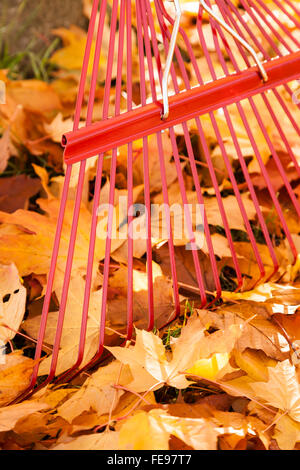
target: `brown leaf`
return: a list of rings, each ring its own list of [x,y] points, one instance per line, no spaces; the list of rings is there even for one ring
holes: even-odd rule
[[[37,194],[42,188],[41,184],[39,179],[33,179],[26,175],[18,175],[8,178],[0,178],[0,210],[8,213],[12,213],[19,209],[25,209],[28,204],[28,200],[33,196]]]

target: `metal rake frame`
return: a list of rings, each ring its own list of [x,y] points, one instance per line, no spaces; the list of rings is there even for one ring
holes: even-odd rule
[[[99,154],[96,175],[80,339],[78,345],[78,356],[73,366],[60,379],[69,379],[79,372],[83,360],[91,286],[97,222],[97,210],[100,198],[104,152],[112,150],[109,201],[114,202],[118,146],[127,145],[128,153],[127,181],[128,185],[128,209],[133,205],[133,141],[143,139],[143,154],[146,209],[150,208],[150,196],[147,136],[156,134],[164,202],[168,205],[168,191],[161,132],[167,128],[170,136],[182,200],[185,205],[187,200],[174,126],[181,124],[199,205],[203,203],[203,196],[198,177],[195,157],[188,128],[187,121],[194,119],[218,203],[237,278],[238,288],[242,287],[243,279],[209,149],[200,117],[205,114],[209,115],[240,210],[260,273],[260,280],[265,278],[266,272],[241,196],[214,113],[216,109],[222,109],[238,158],[273,264],[271,276],[278,270],[279,264],[233,124],[228,106],[235,104],[245,128],[288,243],[296,261],[297,252],[281,207],[269,178],[241,101],[248,100],[296,211],[300,218],[299,204],[253,98],[260,95],[274,123],[300,178],[300,167],[268,97],[268,91],[272,94],[300,137],[300,127],[278,91],[278,86],[283,86],[288,94],[292,96],[289,82],[300,77],[300,42],[275,16],[263,0],[240,0],[245,12],[256,24],[266,42],[277,56],[271,59],[269,52],[258,40],[236,6],[229,0],[215,0],[220,16],[210,14],[210,23],[216,52],[224,73],[223,79],[217,77],[202,30],[204,11],[213,12],[210,1],[200,2],[196,25],[201,46],[213,80],[205,84],[192,48],[178,18],[174,20],[167,12],[161,0],[155,0],[154,3],[168,64],[163,68],[150,0],[136,0],[137,34],[139,61],[141,107],[134,107],[132,97],[132,19],[131,0],[113,0],[110,21],[110,33],[103,104],[103,120],[97,124],[92,121],[107,2],[102,0],[101,4],[87,112],[86,128],[78,129],[87,78],[87,73],[99,5],[99,0],[94,0],[75,114],[73,132],[63,136],[64,156],[67,165],[55,240],[35,357],[38,362],[41,357],[67,199],[73,163],[80,162],[79,174],[70,239],[56,333],[49,375],[42,385],[51,382],[55,377],[71,273],[87,158]],[[109,210],[107,222],[107,235],[103,274],[103,290],[98,350],[93,360],[83,367],[90,367],[98,362],[104,350],[105,323],[109,274],[113,212]],[[133,241],[128,238],[128,261],[127,340],[133,336]],[[154,327],[151,230],[151,223],[148,222],[147,259],[148,293],[148,330]],[[221,297],[221,285],[208,220],[204,214],[204,227],[216,293],[213,303]],[[180,313],[179,291],[173,241],[171,232],[168,241],[174,298],[174,317]],[[172,38],[169,26],[173,27],[173,39],[179,32],[199,85],[192,89],[180,50]],[[201,303],[201,307],[208,306],[208,300],[198,254],[195,249],[192,253]],[[272,0],[280,11],[300,29],[300,11],[289,1]],[[118,33],[115,116],[109,117],[110,92],[117,28]],[[125,44],[127,61],[127,112],[121,114],[122,72]],[[239,52],[245,63],[245,69],[241,70],[227,43],[223,22],[227,25],[226,31],[232,35]],[[156,65],[162,90],[163,102],[158,99],[154,78],[153,57]],[[250,45],[246,50],[255,52],[256,66],[252,66],[244,50],[249,36],[258,53]],[[169,72],[175,94],[167,98],[164,90]],[[173,59],[173,53],[186,90],[180,91]],[[147,65],[151,94],[151,103],[147,104],[145,61]],[[35,388],[39,366],[37,362],[27,393]],[[223,56],[223,46],[236,72],[231,73]],[[191,218],[187,215],[190,240],[194,240]],[[274,27],[274,21],[289,39],[289,44]],[[128,225],[134,217],[128,213]],[[257,57],[259,52],[263,62]]]

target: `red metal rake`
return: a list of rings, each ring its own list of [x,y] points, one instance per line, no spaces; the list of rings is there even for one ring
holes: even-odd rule
[[[170,310],[170,320],[180,313],[180,289],[189,290],[178,274],[178,251],[170,209],[170,187],[166,163],[164,138],[169,139],[173,163],[178,181],[177,194],[183,208],[189,246],[188,255],[191,259],[195,282],[190,291],[198,295],[200,308],[207,306],[220,298],[222,289],[219,256],[215,254],[213,221],[207,217],[206,185],[200,179],[198,168],[204,168],[215,196],[222,225],[222,235],[226,237],[237,290],[243,288],[246,273],[236,246],[231,224],[232,213],[227,213],[225,196],[221,187],[212,153],[218,147],[223,168],[248,238],[258,273],[249,276],[252,286],[272,278],[280,267],[276,247],[279,239],[287,245],[295,262],[298,255],[288,223],[284,206],[269,174],[265,153],[270,156],[289,205],[299,221],[300,207],[287,171],[291,167],[300,175],[299,160],[294,143],[290,142],[286,127],[288,123],[295,136],[300,136],[299,103],[293,97],[292,82],[300,77],[300,11],[292,1],[240,0],[238,8],[232,0],[199,1],[199,11],[190,24],[193,32],[182,29],[180,1],[174,0],[173,10],[163,0],[111,0],[94,0],[72,132],[64,136],[66,172],[52,258],[36,350],[37,362],[29,389],[36,385],[49,317],[49,313],[63,228],[72,172],[76,168],[78,176],[73,212],[52,352],[45,384],[51,381],[64,370],[62,380],[68,380],[81,369],[95,364],[103,354],[107,321],[107,314],[111,293],[112,251],[118,160],[121,148],[127,155],[127,215],[125,219],[126,235],[126,308],[127,314],[124,340],[132,338],[136,307],[134,284],[134,273],[136,269],[135,244],[131,231],[137,215],[133,209],[136,198],[134,191],[134,163],[136,158],[142,159],[144,185],[142,195],[146,215],[144,271],[147,294],[146,328],[152,330],[155,324],[157,286],[152,261],[158,259],[154,247],[151,218],[152,193],[149,160],[156,157],[160,174],[164,216],[168,226],[167,235],[157,246],[166,242],[170,284],[173,290],[173,306]],[[67,353],[62,344],[69,289],[74,275],[78,276],[74,266],[87,164],[90,158],[96,156],[97,160],[96,173],[92,197],[91,222],[86,229],[89,234],[81,322],[73,339],[78,347],[66,370],[57,366]],[[101,271],[101,298],[98,305],[97,344],[91,355],[86,355],[91,310],[98,225],[104,174],[109,174],[108,208],[105,223],[105,249]],[[253,174],[250,170],[248,154],[255,159],[259,175],[265,186],[265,195],[280,228],[277,240],[270,233],[267,213],[263,210]],[[197,243],[193,213],[188,210],[190,191],[186,186],[187,173],[192,184],[196,204],[204,208],[201,227],[206,245],[205,261]],[[93,116],[99,105],[96,94],[99,70],[105,71],[102,120],[95,123]],[[249,219],[244,193],[249,196],[263,241],[257,241],[257,232]],[[241,144],[240,129],[250,151],[246,154]],[[208,124],[215,143],[213,149],[206,133]],[[157,152],[154,157],[149,147],[150,136]],[[79,127],[86,104],[85,127]],[[228,150],[228,140],[235,155],[234,164]],[[267,267],[261,249],[262,245],[270,261]],[[276,135],[276,146],[268,121]],[[226,126],[226,140],[222,133]],[[241,179],[237,178],[237,167]]]

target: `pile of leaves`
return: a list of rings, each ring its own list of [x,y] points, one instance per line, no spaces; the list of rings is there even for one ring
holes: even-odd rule
[[[207,310],[200,309],[196,275],[191,253],[185,249],[187,239],[177,240],[175,248],[181,303],[180,316],[168,326],[164,326],[175,314],[167,244],[153,239],[153,267],[155,329],[147,332],[148,284],[145,262],[146,241],[134,245],[133,289],[135,337],[120,348],[126,329],[127,295],[127,239],[120,237],[112,240],[105,345],[108,353],[98,366],[82,373],[69,383],[49,384],[21,402],[17,399],[28,388],[34,368],[34,347],[38,333],[65,172],[60,136],[73,128],[73,116],[87,33],[73,25],[69,30],[61,28],[53,33],[62,40],[62,46],[49,57],[51,76],[45,81],[11,75],[9,68],[0,70],[0,78],[6,87],[6,105],[0,105],[0,287],[0,447],[4,449],[66,450],[71,449],[198,449],[258,450],[263,449],[298,449],[300,444],[300,281],[299,277],[300,259],[294,264],[292,254],[258,168],[256,159],[234,109],[230,111],[255,187],[280,266],[272,283],[266,281],[273,269],[272,260],[259,228],[256,211],[248,196],[247,184],[240,183],[243,202],[257,241],[261,257],[266,267],[266,276],[262,284],[254,288],[259,271],[221,155],[210,121],[203,117],[202,122],[210,146],[225,210],[230,216],[230,226],[244,279],[242,292],[236,292],[237,282],[215,192],[194,129],[189,128],[193,144],[198,150],[198,176],[204,191],[205,206],[223,289],[222,301]],[[90,231],[96,158],[90,158],[87,164],[74,259],[56,374],[60,375],[71,367],[77,359]],[[69,192],[38,381],[43,382],[50,369],[74,207],[79,168],[74,164]],[[96,240],[94,272],[87,327],[84,364],[91,359],[98,350],[105,238],[100,236]],[[296,247],[300,247],[299,226],[295,211],[259,129],[253,126],[253,132],[285,216]],[[127,195],[126,169],[127,150],[121,147],[118,156],[115,196],[115,213],[123,221]],[[169,133],[162,134],[170,204],[177,203],[180,192]],[[161,203],[163,199],[156,138],[149,137],[149,161],[151,201]],[[143,182],[142,141],[134,144],[134,202],[143,202]],[[189,203],[198,201],[179,129],[177,139]],[[215,115],[234,169],[238,175],[237,157],[223,115]],[[214,284],[206,245],[200,252],[207,294],[213,298]],[[287,162],[287,156],[259,99],[255,98],[282,162]],[[110,165],[110,153],[104,158],[101,204],[108,201]],[[184,2],[183,22],[188,32],[195,23],[196,2]],[[299,135],[280,115],[291,147],[299,160]],[[300,182],[294,167],[290,164],[285,171],[299,200]],[[103,101],[103,76],[97,82],[96,105]],[[106,213],[99,213],[99,231],[105,231]],[[89,88],[87,83],[82,119],[84,123]],[[84,0],[85,15],[90,16],[91,1]],[[139,76],[133,76],[134,89],[138,89]],[[94,120],[102,118],[96,114],[99,106],[95,106]]]

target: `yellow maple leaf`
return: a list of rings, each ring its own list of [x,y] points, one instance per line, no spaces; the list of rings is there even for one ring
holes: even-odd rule
[[[280,410],[291,417],[295,421],[300,422],[300,389],[295,367],[290,364],[289,360],[277,363],[276,367],[268,367],[269,378],[268,382],[256,382],[249,385],[257,397],[263,400],[268,404]]]
[[[193,366],[187,370],[187,373],[191,373],[193,375],[198,375],[204,378],[214,380],[218,375],[223,368],[228,364],[230,357],[228,353],[215,353],[211,358],[201,359],[197,360]]]
[[[155,409],[147,413],[144,411],[140,411],[124,423],[120,430],[119,441],[119,448],[125,450],[169,450],[169,440],[171,435],[177,437],[195,450],[216,450],[218,431],[209,420],[200,418],[196,419],[171,416],[165,411],[159,409]]]
[[[281,450],[293,450],[297,442],[300,442],[300,424],[289,417],[285,415],[286,416],[281,416],[279,420],[277,421],[273,437],[277,442]]]
[[[218,351],[225,352],[230,351],[234,346],[235,341],[239,335],[239,327],[229,338],[223,337],[222,339],[218,331],[216,338],[213,334],[207,337],[204,336],[204,329],[197,315],[193,315],[189,320],[186,326],[182,328],[180,337],[171,343],[172,349],[172,358],[168,360],[162,340],[151,332],[136,329],[136,342],[134,346],[126,349],[117,347],[112,347],[108,348],[113,355],[124,364],[128,364],[134,379],[128,386],[131,389],[139,392],[149,389],[154,390],[160,388],[164,383],[182,390],[191,384],[182,373],[188,371],[195,363],[198,359],[209,357]]]
[[[86,46],[86,35],[85,31],[75,26],[71,26],[71,29],[61,28],[56,29],[52,32],[63,39],[64,47],[56,51],[51,58],[51,62],[65,69],[72,70],[81,70]],[[91,48],[90,58],[88,70],[88,74],[91,75],[93,68],[93,59],[95,52],[95,40],[93,40]]]
[[[202,328],[191,328],[193,322],[190,322],[183,330],[173,350],[173,356],[171,361],[168,361],[165,348],[161,339],[157,336],[150,332],[143,330],[136,329],[136,342],[134,346],[126,349],[118,347],[114,347],[108,348],[113,355],[124,364],[130,365],[130,369],[134,379],[128,386],[131,390],[142,391],[149,389],[154,390],[160,388],[164,383],[180,389],[186,388],[189,384],[184,375],[179,373],[187,369],[188,366],[194,363],[198,356],[197,346],[199,341],[203,336],[203,332]]]

